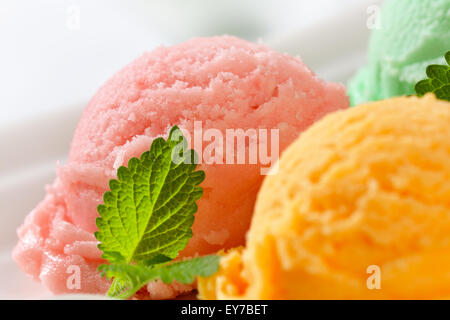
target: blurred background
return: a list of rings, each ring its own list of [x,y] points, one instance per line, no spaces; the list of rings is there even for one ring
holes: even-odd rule
[[[144,52],[161,45],[169,45],[183,41],[192,37],[230,34],[254,41],[260,40],[281,50],[300,55],[314,70],[314,61],[309,61],[311,45],[315,51],[312,55],[320,55],[327,51],[337,50],[330,41],[346,42],[347,35],[328,29],[328,33],[333,35],[334,39],[327,39],[326,28],[323,33],[324,39],[308,39],[302,43],[298,38],[288,46],[276,43],[314,25],[320,24],[346,13],[351,19],[345,20],[349,31],[355,30],[353,37],[365,34],[370,5],[381,3],[375,0],[158,0],[0,0],[0,39],[1,43],[0,58],[0,124],[10,123],[25,117],[86,102],[103,82],[121,67]]]
[[[84,107],[99,87],[116,71],[143,53],[161,45],[169,45],[181,42],[193,37],[231,34],[253,41],[260,41],[279,51],[300,56],[307,65],[324,79],[345,83],[365,59],[367,42],[382,0],[121,0],[0,0],[0,236],[0,297],[22,298],[25,286],[30,294],[30,283],[11,260],[11,250],[16,242],[16,230],[30,210],[43,198],[46,185],[54,179],[56,161],[65,162],[73,132]],[[36,293],[43,289],[36,284]]]

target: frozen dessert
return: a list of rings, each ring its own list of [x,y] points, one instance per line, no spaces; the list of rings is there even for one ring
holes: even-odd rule
[[[110,179],[115,178],[118,167],[125,165],[131,157],[138,156],[148,149],[154,138],[168,135],[168,130],[175,125],[193,134],[195,122],[200,122],[204,132],[208,129],[215,129],[223,133],[228,129],[279,129],[279,146],[280,152],[295,139],[300,132],[331,111],[347,108],[349,104],[343,85],[327,83],[320,79],[297,58],[278,53],[264,46],[227,36],[194,39],[172,47],[161,47],[143,55],[117,73],[101,87],[86,107],[74,135],[67,164],[57,167],[57,179],[47,189],[47,194],[43,200],[28,216],[18,231],[19,241],[13,252],[14,259],[25,272],[39,280],[54,293],[77,292],[104,293],[110,284],[96,269],[103,262],[95,237],[97,210]],[[199,201],[193,229],[193,236],[179,257],[202,255],[244,244],[245,234],[249,227],[256,195],[263,177],[260,172],[261,164],[207,164],[207,158],[199,165],[207,176],[202,185],[205,194]],[[170,298],[193,287],[175,283],[171,286],[158,282],[151,282],[138,293],[145,298]],[[67,287],[68,269],[71,265],[79,268],[82,279],[80,288]],[[191,146],[201,155],[208,143],[198,144],[191,142]]]
[[[370,40],[368,58],[368,64],[360,70],[356,76],[350,81],[348,89],[352,106],[369,101],[375,101],[396,96],[414,94],[414,86],[420,80],[426,78],[425,71],[427,66],[431,64],[445,64],[444,55],[450,48],[450,0],[386,0],[382,6],[378,28],[374,29]]]
[[[438,100],[429,93],[424,98],[402,97],[371,103],[328,115],[304,132],[281,156],[278,174],[266,177],[257,198],[254,214],[245,250],[233,250],[222,258],[220,271],[213,276],[199,279],[200,296],[205,299],[427,299],[450,298],[450,103]]]

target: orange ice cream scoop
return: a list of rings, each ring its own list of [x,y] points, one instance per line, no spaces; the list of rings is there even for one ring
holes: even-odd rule
[[[403,97],[372,103],[329,115],[302,134],[281,156],[278,171],[266,178],[259,193],[246,247],[243,251],[233,251],[222,259],[219,273],[209,278],[199,280],[200,297],[207,299],[431,299],[450,297],[450,103],[438,100],[431,94],[423,98]]]

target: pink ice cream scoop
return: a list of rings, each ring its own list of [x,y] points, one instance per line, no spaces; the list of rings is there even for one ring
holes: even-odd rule
[[[160,136],[166,137],[174,124],[192,133],[195,121],[203,130],[216,129],[225,134],[226,129],[279,129],[279,148],[280,152],[305,129],[329,112],[349,107],[349,102],[343,86],[324,82],[305,66],[300,59],[276,52],[262,45],[251,43],[234,37],[225,36],[210,38],[197,38],[172,47],[160,47],[142,56],[125,67],[103,85],[86,107],[74,135],[67,164],[57,168],[57,178],[47,189],[47,196],[28,216],[18,231],[19,241],[13,252],[14,259],[23,271],[37,279],[56,294],[74,292],[105,293],[110,283],[99,275],[97,268],[103,261],[94,236],[98,206],[111,178],[115,178],[118,166],[125,165],[131,157],[138,156],[149,148],[153,139]],[[203,162],[198,166],[207,174],[202,186],[205,194],[199,201],[193,229],[193,235],[186,248],[180,253],[181,257],[207,254],[244,244],[245,234],[249,227],[256,195],[263,177],[260,168],[263,164],[207,164]],[[193,288],[178,284],[168,285],[153,281],[138,293],[149,298],[170,298]],[[80,272],[81,278],[80,287],[68,285],[68,278],[74,265]],[[208,144],[194,146],[200,156]]]

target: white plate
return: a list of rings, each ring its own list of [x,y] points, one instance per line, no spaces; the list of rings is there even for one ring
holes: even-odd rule
[[[71,138],[85,103],[75,103],[72,107],[50,114],[43,115],[8,127],[0,127],[0,150],[7,150],[0,158],[0,299],[24,299],[47,298],[52,296],[41,285],[32,281],[20,271],[11,259],[11,250],[17,240],[15,231],[28,213],[44,196],[44,186],[53,180],[56,161],[65,162]],[[264,41],[275,49],[295,55],[299,54],[304,61],[308,65],[326,80],[345,82],[364,61],[366,45],[369,31],[366,27],[366,7],[361,7],[333,19],[324,24],[318,25],[281,37]]]

